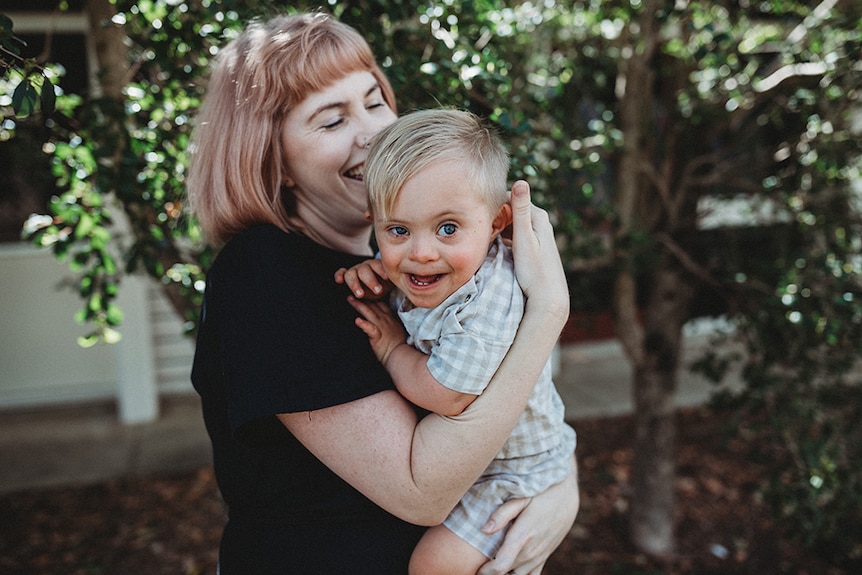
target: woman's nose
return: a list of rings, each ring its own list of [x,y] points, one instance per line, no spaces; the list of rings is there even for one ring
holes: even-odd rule
[[[396,115],[387,108],[383,111],[371,112],[364,110],[361,114],[357,116],[358,121],[356,124],[358,131],[356,137],[356,145],[360,148],[366,148],[370,147],[371,142],[376,135],[384,128],[390,124],[396,119]]]

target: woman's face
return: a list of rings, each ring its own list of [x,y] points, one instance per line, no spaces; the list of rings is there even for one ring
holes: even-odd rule
[[[282,131],[286,179],[284,183],[292,190],[296,200],[297,214],[304,224],[319,234],[331,233],[350,234],[359,229],[368,230],[371,226],[365,216],[367,205],[366,189],[363,178],[364,164],[368,153],[367,142],[383,128],[395,120],[396,115],[385,102],[376,78],[369,71],[350,73],[321,91],[310,95],[287,114]]]

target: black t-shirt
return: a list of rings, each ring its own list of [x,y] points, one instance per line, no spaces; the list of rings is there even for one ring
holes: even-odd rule
[[[346,300],[347,290],[333,281],[334,270],[356,264],[364,258],[330,250],[299,234],[287,234],[272,226],[257,226],[233,238],[221,251],[209,273],[191,380],[201,397],[205,423],[212,441],[216,478],[230,513],[222,540],[220,556],[221,575],[236,573],[335,573],[404,574],[409,556],[422,531],[382,510],[333,473],[305,449],[276,418],[276,414],[319,409],[352,401],[393,387],[391,380],[372,352],[366,336],[353,324],[356,313]]]

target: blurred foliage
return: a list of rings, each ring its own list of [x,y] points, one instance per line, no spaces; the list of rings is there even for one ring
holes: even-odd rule
[[[860,191],[860,178],[862,7],[853,0],[812,2],[790,0],[651,3],[646,0],[569,1],[455,0],[416,3],[397,0],[329,1],[325,8],[366,35],[396,90],[401,111],[440,105],[463,106],[491,119],[503,131],[513,153],[512,178],[527,178],[555,220],[572,281],[574,310],[608,305],[608,286],[619,269],[634,269],[647,293],[651,268],[669,252],[683,265],[704,309],[727,316],[740,355],[712,353],[697,364],[700,370],[719,380],[731,364],[742,362],[746,389],[731,400],[741,414],[756,414],[757,432],[774,436],[771,475],[764,480],[767,497],[801,541],[831,553],[837,563],[860,560],[862,486],[857,463],[862,453],[858,364],[862,343]],[[283,10],[317,9],[318,2],[295,2],[289,9],[269,0],[117,0],[114,20],[127,37],[129,79],[120,99],[61,93],[53,70],[20,58],[12,21],[0,15],[4,130],[13,135],[16,118],[38,115],[52,129],[45,145],[61,192],[51,200],[50,214],[31,217],[24,234],[67,260],[80,275],[79,290],[86,303],[78,318],[95,326],[83,343],[114,339],[122,314],[113,302],[122,273],[143,269],[163,284],[191,333],[195,327],[205,272],[213,256],[186,210],[183,190],[190,128],[204,92],[210,60],[247,20]],[[640,137],[628,142],[621,119],[629,61],[649,48],[642,41],[645,27],[657,29],[660,45],[647,61],[655,90],[640,103]],[[623,160],[636,149],[639,187],[634,223],[621,227],[617,193]],[[118,211],[126,215],[130,225],[119,225]]]

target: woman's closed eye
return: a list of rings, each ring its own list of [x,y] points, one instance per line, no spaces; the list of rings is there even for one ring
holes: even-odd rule
[[[322,123],[321,129],[325,131],[333,130],[344,124],[348,118],[340,114],[328,119]],[[376,100],[366,104],[366,109],[370,111],[374,111],[381,108],[389,108],[383,100]]]
[[[321,129],[326,130],[332,130],[343,124],[345,120],[343,116],[338,116],[331,118],[322,124]]]

